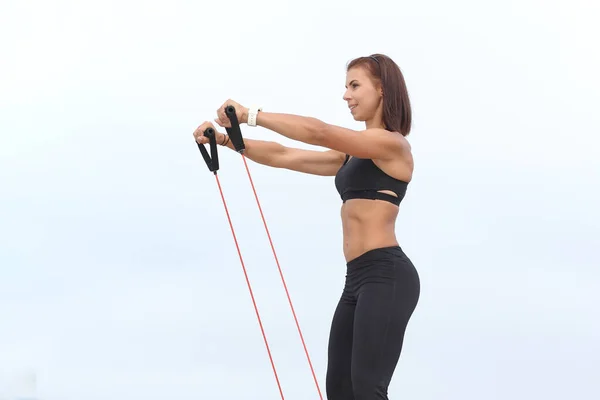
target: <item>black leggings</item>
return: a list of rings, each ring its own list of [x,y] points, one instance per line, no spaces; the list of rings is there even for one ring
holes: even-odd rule
[[[420,282],[418,274],[411,261],[398,246],[370,250],[347,263],[347,271],[345,285],[341,298],[334,313],[329,340],[326,384],[327,400],[371,400],[388,399],[387,390],[400,355],[407,324],[417,304],[420,293]]]

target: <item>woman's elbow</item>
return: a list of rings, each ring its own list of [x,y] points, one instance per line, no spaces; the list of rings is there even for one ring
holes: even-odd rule
[[[314,127],[312,137],[312,144],[317,146],[326,147],[328,135],[329,128],[329,124],[317,120]]]

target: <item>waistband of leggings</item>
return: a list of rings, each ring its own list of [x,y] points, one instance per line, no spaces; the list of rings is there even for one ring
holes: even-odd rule
[[[372,249],[365,252],[351,260],[347,262],[347,267],[350,268],[354,266],[362,263],[379,259],[392,257],[397,256],[404,256],[404,253],[400,246],[396,245],[397,246],[390,246]]]

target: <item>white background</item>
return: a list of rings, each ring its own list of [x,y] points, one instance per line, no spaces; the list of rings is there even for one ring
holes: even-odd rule
[[[599,100],[598,3],[591,0],[561,1],[268,1],[3,1],[0,7],[0,396],[18,396],[24,375],[37,377],[37,397],[47,400],[220,399],[279,399],[278,393],[214,177],[205,167],[191,134],[201,122],[215,118],[215,111],[227,98],[273,111],[306,115],[359,130],[342,99],[347,61],[379,51],[393,57],[404,73],[412,100],[414,123],[410,137],[417,167],[398,221],[397,236],[421,275],[422,297],[407,331],[403,353],[389,391],[391,400],[599,399],[597,378],[600,356],[598,311],[600,282]],[[324,396],[328,331],[345,275],[339,215],[340,202],[331,179],[264,167],[248,162]],[[318,398],[241,158],[222,150],[219,175],[287,400]],[[263,129],[242,127],[244,135],[308,148]]]

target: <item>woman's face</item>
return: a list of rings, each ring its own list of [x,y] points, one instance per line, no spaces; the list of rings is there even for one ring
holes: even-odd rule
[[[373,80],[368,70],[359,66],[349,69],[346,75],[346,91],[343,98],[347,103],[355,120],[360,121],[367,121],[375,118],[378,112],[381,112],[382,100],[383,96],[381,88]]]

